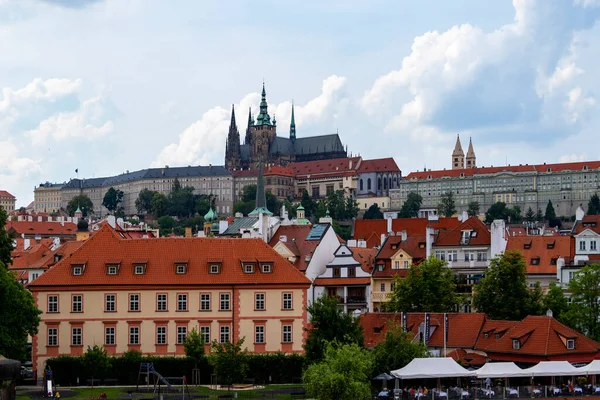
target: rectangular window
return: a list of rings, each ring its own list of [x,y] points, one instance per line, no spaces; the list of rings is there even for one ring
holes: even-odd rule
[[[520,341],[517,339],[513,339],[513,350],[519,350],[520,348]]]
[[[176,266],[176,273],[179,274],[185,274],[186,272],[186,265],[182,264]]]
[[[73,266],[73,275],[78,275],[76,276],[82,275],[83,271],[83,268],[79,266],[75,266],[74,268]]]
[[[231,310],[230,309],[230,294],[228,293],[221,293],[220,296],[220,310],[225,311]]]
[[[167,311],[167,294],[163,293],[159,293],[158,295],[157,293],[157,311]]]
[[[390,285],[390,291],[393,292],[395,288],[395,282],[391,282]]]
[[[289,310],[293,309],[293,294],[291,293],[283,293],[283,309],[285,310]]]
[[[256,293],[255,296],[255,309],[258,310],[265,310],[265,294],[263,293]]]
[[[399,269],[400,267],[400,261],[394,261],[394,264],[393,269]]]
[[[106,327],[105,330],[105,345],[115,345],[115,327]]]
[[[586,250],[586,246],[585,241],[581,240],[579,244],[580,244],[579,248],[581,249],[579,250]]]
[[[134,274],[135,274],[139,275],[144,274],[144,266],[142,265],[136,265],[134,268]]]
[[[72,339],[71,344],[74,346],[81,346],[82,344],[82,328],[80,327],[73,327],[72,330]]]
[[[200,329],[200,335],[202,339],[205,344],[210,344],[211,340],[210,339],[210,326],[201,326]]]
[[[229,342],[230,338],[229,339],[230,331],[230,327],[228,326],[221,326],[220,329],[220,343],[224,343]]]
[[[141,295],[137,294],[130,294],[129,297],[129,311],[132,312],[140,311],[139,296]]]
[[[247,273],[253,273],[253,265],[251,264],[245,264],[244,267],[244,272]]]
[[[285,343],[292,343],[292,325],[283,325],[282,328],[282,342]]]
[[[574,350],[575,348],[575,340],[573,339],[568,339],[567,342],[567,349],[570,350]]]
[[[477,255],[477,261],[479,262],[483,262],[487,261],[487,253],[485,252],[478,252]]]
[[[266,343],[265,342],[265,327],[262,325],[259,325],[255,326],[255,343],[260,344]]]
[[[334,267],[332,273],[333,273],[333,277],[336,278],[342,277],[341,276],[341,272],[340,268]]]
[[[210,306],[210,293],[204,293],[200,295],[200,307],[201,311],[210,311],[211,307]]]
[[[47,312],[50,313],[57,313],[58,311],[58,295],[49,295],[48,298],[48,303]]]
[[[137,326],[133,326],[129,328],[129,344],[134,345],[138,345],[139,343],[139,327]]]
[[[177,309],[177,311],[187,311],[187,294],[178,294]]]
[[[117,271],[118,269],[116,265],[108,265],[107,268],[107,274],[110,275],[117,275]]]
[[[597,250],[597,242],[594,240],[593,239],[590,243],[590,250],[594,250],[593,251]]]
[[[72,295],[72,312],[82,312],[82,295]]]
[[[408,269],[409,267],[409,261],[404,261],[404,269]]]
[[[439,251],[439,250],[435,252],[435,257],[440,260],[445,261],[445,252],[443,251]]]
[[[219,273],[219,265],[216,264],[212,264],[210,267],[210,273],[215,274]]]
[[[457,261],[458,259],[457,251],[455,250],[453,250],[448,252],[448,261]]]
[[[116,310],[116,295],[114,294],[106,294],[105,297],[105,312],[115,312]]]
[[[184,344],[185,341],[187,336],[187,327],[185,326],[178,326],[177,329],[177,344]]]
[[[156,343],[159,345],[166,345],[167,343],[167,327],[165,326],[157,326],[156,337]]]
[[[380,290],[381,292],[385,292],[386,290],[386,288],[385,283],[381,283],[380,286]]]
[[[262,272],[265,273],[271,273],[272,269],[271,270],[271,265],[269,264],[263,264],[262,267]]]
[[[47,346],[58,346],[58,328],[48,328],[48,339]]]
[[[348,267],[348,276],[349,278],[353,278],[356,277],[356,267]]]

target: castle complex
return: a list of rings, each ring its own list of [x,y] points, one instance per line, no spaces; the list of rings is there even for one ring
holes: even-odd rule
[[[292,104],[292,114],[288,137],[277,136],[277,128],[275,116],[271,117],[268,112],[268,107],[265,88],[263,83],[259,115],[254,119],[251,110],[249,111],[248,122],[243,144],[241,144],[240,136],[235,117],[235,111],[232,105],[231,121],[226,143],[225,166],[228,170],[253,169],[262,161],[269,164],[286,165],[292,162],[309,161],[340,158],[347,158],[347,153],[338,134],[323,135],[301,138],[296,138],[296,130],[294,108]]]

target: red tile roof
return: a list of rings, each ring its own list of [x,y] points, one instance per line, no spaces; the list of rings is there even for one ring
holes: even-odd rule
[[[408,273],[406,269],[392,269],[390,260],[401,248],[413,258],[412,262],[415,266],[419,264],[426,258],[426,235],[414,235],[407,237],[407,240],[403,241],[401,236],[394,236],[388,237],[379,251],[376,258],[376,264],[383,264],[384,266],[383,272],[376,268],[373,274],[374,277],[381,278],[392,277],[396,275],[404,276]]]
[[[476,351],[471,350],[459,349],[455,349],[447,353],[446,357],[452,357],[455,361],[460,362],[463,367],[470,366],[480,366],[486,363],[487,359],[486,355]]]
[[[7,197],[15,199],[14,198],[16,197],[14,196],[8,192],[4,190],[0,190],[0,197]]]
[[[450,231],[445,233],[441,233],[435,243],[435,246],[459,246],[462,239],[462,231],[469,230],[476,232],[476,236],[471,236],[469,239],[469,245],[491,245],[491,237],[489,229],[482,221],[475,217],[471,217]]]
[[[52,253],[49,247],[43,244],[39,243],[33,243],[29,248],[18,252],[13,251],[11,254],[12,258],[12,264],[9,265],[9,269],[14,270],[21,270],[37,268],[33,266],[40,260],[43,259],[46,255],[50,255]]]
[[[307,260],[307,256],[312,256],[320,241],[316,240],[307,241],[306,239],[312,228],[312,225],[289,225],[287,226],[280,226],[271,239],[269,244],[272,248],[279,242],[281,241],[282,235],[286,237],[285,242],[282,242],[297,258],[294,265],[297,269],[303,272],[306,271],[311,259]]]
[[[386,158],[367,160],[362,160],[360,167],[358,170],[359,173],[378,172],[395,172],[399,173],[400,170],[395,161],[392,157],[388,157],[390,158]]]
[[[367,273],[371,273],[374,267],[375,257],[377,253],[377,249],[371,248],[364,248],[352,247],[350,248],[353,253],[354,259],[360,262],[362,270]]]
[[[310,282],[303,274],[293,267],[261,239],[205,238],[167,238],[145,239],[121,239],[110,226],[105,225],[69,257],[63,259],[47,272],[31,283],[29,287],[33,290],[43,287],[59,285],[63,286],[124,285],[175,285],[179,286],[196,285],[230,285],[285,284],[309,286]],[[246,260],[252,259],[258,263],[269,262],[273,265],[272,273],[263,273],[256,267],[254,273],[243,273],[241,259]],[[112,276],[106,275],[106,263],[115,259],[122,260],[118,275]],[[175,274],[175,263],[183,258],[189,260],[186,274]],[[222,258],[221,272],[216,274],[209,273],[210,259]],[[146,272],[142,275],[134,275],[133,264],[143,259],[147,263]],[[85,264],[84,275],[76,276],[72,275],[72,264]]]
[[[77,230],[76,224],[69,222],[61,223],[57,222],[37,221],[9,221],[5,224],[7,230],[13,229],[18,235],[24,234],[31,235],[37,234],[50,236],[63,235],[75,235]]]
[[[600,234],[600,215],[585,215],[581,221],[576,221],[573,228],[573,233],[578,234],[582,232],[587,229],[589,229],[594,232]]]
[[[430,221],[426,218],[400,218],[392,219],[392,231],[396,234],[406,229],[408,236],[415,235],[424,235],[426,232],[426,226],[432,226],[436,230],[441,232],[455,228],[460,224],[459,220],[454,217],[447,218],[443,217],[438,220],[434,220]],[[379,246],[382,234],[387,234],[387,219],[369,220],[357,220],[354,223],[353,232],[354,230],[353,238],[357,240],[363,240],[367,241],[367,247],[372,247]]]
[[[31,239],[28,239],[30,244],[29,243],[29,247],[36,244],[42,244],[49,248],[52,247],[54,239],[52,238],[42,238],[39,242],[35,240]],[[11,253],[13,256],[18,253],[24,251],[25,239],[19,238],[15,238],[14,241],[16,242],[16,246],[12,251]]]
[[[250,170],[236,170],[232,171],[232,174],[234,178],[245,177],[258,177],[258,170],[254,169]]]
[[[305,179],[309,176],[313,178],[329,176],[340,176],[355,175],[360,166],[361,161],[361,157],[354,157],[350,158],[346,158],[322,160],[313,161],[299,162],[289,164],[289,167],[293,169],[297,179]]]
[[[508,239],[506,250],[520,251],[524,257],[528,274],[556,274],[556,261],[559,257],[563,257],[568,265],[574,256],[574,239],[570,236],[510,236]]]
[[[355,277],[353,278],[319,278],[315,279],[314,284],[318,286],[339,286],[362,285],[370,285],[370,277]]]
[[[265,169],[263,171],[264,176],[272,175],[279,176],[283,176],[294,177],[295,173],[293,168],[274,165],[263,168]],[[237,170],[231,172],[234,177],[258,177],[258,169],[251,169],[249,170]]]

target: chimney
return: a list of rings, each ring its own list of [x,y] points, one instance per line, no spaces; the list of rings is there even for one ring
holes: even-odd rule
[[[380,241],[381,239],[381,245],[383,246],[384,243],[386,239],[386,235],[385,234],[381,234]]]
[[[576,209],[576,221],[582,221],[583,218],[585,214],[585,212],[581,205]]]
[[[23,244],[23,250],[27,250],[30,246],[30,240],[29,238],[25,238]]]
[[[353,239],[349,239],[347,242],[347,246],[352,248],[357,247],[357,240]]]
[[[117,225],[122,229],[126,228],[124,226],[124,222],[123,218],[118,218],[116,221]]]
[[[287,236],[285,235],[280,235],[279,240],[281,242],[286,243],[287,241]]]
[[[42,222],[42,217],[40,216],[38,216],[37,220],[38,222]]]
[[[557,282],[561,285],[563,284],[562,279],[562,269],[564,268],[565,264],[565,259],[561,256],[557,259],[556,266],[556,272]]]
[[[110,214],[107,218],[107,222],[114,230],[116,227],[116,220],[115,216],[111,215]]]
[[[467,220],[469,218],[468,215],[467,211],[463,210],[461,214],[462,220],[461,218],[461,222],[463,222]]]
[[[432,247],[434,243],[434,239],[435,231],[433,227],[431,226],[427,226],[426,229],[426,256],[427,258],[431,256],[432,252]]]
[[[17,221],[19,221],[19,222],[23,221],[23,217],[22,215],[18,215],[17,217]]]
[[[357,247],[360,248],[366,248],[367,246],[366,241],[362,239],[359,239],[357,243]]]
[[[28,216],[27,218],[28,222],[33,222],[33,217],[32,216]]]
[[[402,241],[406,241],[407,239],[407,232],[406,230],[402,230],[400,233],[401,239]]]
[[[506,248],[507,240],[505,234],[505,221],[501,219],[499,220],[494,220],[491,225],[491,239],[490,252],[491,258],[496,257],[503,253]]]
[[[391,216],[388,216],[387,219],[387,228],[386,232],[389,234],[391,231],[392,233],[392,220]]]
[[[191,238],[192,236],[192,228],[190,227],[185,227],[185,237],[187,238]]]
[[[349,159],[349,169],[352,169],[353,163],[352,159]]]

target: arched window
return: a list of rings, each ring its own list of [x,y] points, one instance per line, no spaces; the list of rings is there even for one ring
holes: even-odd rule
[[[367,190],[371,190],[371,180],[369,177],[367,180]]]
[[[364,180],[360,179],[360,191],[361,191],[365,190],[363,188],[363,181]]]
[[[388,179],[388,185],[391,190],[392,188],[392,179],[390,176]]]
[[[379,177],[378,180],[377,190],[381,190],[381,177]]]
[[[384,186],[384,190],[387,190],[388,185],[387,182],[387,178],[384,177],[383,180]]]

